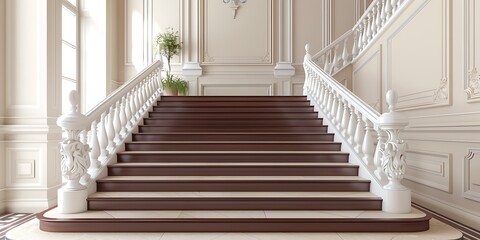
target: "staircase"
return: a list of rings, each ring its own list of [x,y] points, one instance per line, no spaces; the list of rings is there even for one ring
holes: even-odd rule
[[[76,214],[62,215],[52,209],[39,214],[40,228],[45,231],[102,232],[174,231],[191,232],[279,232],[308,232],[339,231],[346,232],[423,231],[429,229],[429,216],[417,211],[407,214],[388,214],[382,211],[382,198],[370,193],[370,181],[358,176],[358,166],[349,163],[349,154],[341,151],[341,143],[335,142],[333,134],[327,132],[328,129],[305,97],[162,97],[144,119],[143,123],[125,144],[125,151],[117,153],[117,162],[108,166],[108,176],[97,180],[97,191],[88,197],[88,212]]]

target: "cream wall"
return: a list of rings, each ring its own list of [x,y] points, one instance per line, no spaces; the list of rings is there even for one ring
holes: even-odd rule
[[[179,31],[183,47],[182,54],[171,62],[174,74],[181,74],[189,81],[190,95],[302,95],[303,75],[302,61],[305,53],[304,45],[311,42],[313,50],[319,50],[329,43],[331,37],[327,39],[326,35],[333,36],[344,32],[353,26],[355,20],[363,11],[368,1],[363,0],[349,1],[342,0],[332,1],[304,0],[300,1],[286,0],[268,0],[248,1],[240,5],[235,20],[229,4],[214,0],[203,0],[199,1],[189,0],[127,0],[125,4],[125,56],[124,73],[125,79],[130,79],[155,58],[151,53],[151,40],[158,32],[162,32],[169,26]],[[321,14],[331,11],[327,16]],[[347,12],[347,18],[342,12]]]
[[[60,162],[57,146],[60,136],[60,129],[56,126],[55,121],[61,110],[61,97],[60,72],[58,66],[58,53],[55,49],[58,42],[57,33],[59,29],[55,16],[59,9],[56,1],[44,0],[5,0],[0,2],[0,23],[1,29],[0,46],[0,89],[2,98],[0,102],[0,176],[0,211],[19,212],[32,212],[52,206],[56,204],[56,191],[61,181],[59,168]]]
[[[413,189],[413,201],[480,230],[480,176],[478,172],[480,168],[480,142],[478,137],[480,130],[480,93],[479,76],[475,69],[479,69],[480,45],[480,4],[474,0],[453,1],[449,0],[415,0],[384,34],[353,65],[353,91],[371,104],[380,101],[384,109],[384,92],[393,87],[399,94],[399,109],[411,119],[409,127],[403,136],[408,141],[407,170],[405,184]]]
[[[5,1],[0,1],[0,94],[5,92],[5,33]],[[5,175],[5,163],[4,144],[3,140],[4,140],[3,132],[0,132],[0,176],[6,176]],[[0,177],[0,214],[5,211],[5,204],[4,202],[5,198],[4,194],[5,192],[4,188],[5,188],[5,177]],[[0,117],[4,117],[5,99],[3,93],[1,98],[0,96]],[[0,123],[0,125],[4,123]]]

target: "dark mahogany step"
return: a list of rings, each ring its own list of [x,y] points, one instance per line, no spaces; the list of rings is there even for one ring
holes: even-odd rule
[[[180,101],[191,102],[189,101],[197,102],[212,101],[216,102],[231,101],[254,102],[259,102],[263,101],[272,102],[277,101],[281,102],[298,101],[308,101],[306,96],[301,96],[190,96],[186,97],[182,96],[162,96],[159,102]]]
[[[121,152],[117,154],[117,161],[125,163],[130,162],[164,162],[162,163],[171,162],[253,162],[317,162],[340,163],[344,163],[348,162],[348,153],[335,151],[331,152],[324,151],[318,152],[246,152],[194,152],[196,151],[188,152],[135,152],[130,151],[126,152]]]
[[[192,192],[187,192],[171,194],[165,193],[138,192],[132,193],[125,193],[117,192],[112,194],[104,193],[91,195],[88,199],[88,208],[91,210],[382,210],[382,199],[372,194],[364,194],[364,196],[355,196],[356,192],[350,192],[351,196],[335,196],[335,193],[320,194],[306,193],[284,192],[269,194],[256,194],[248,192],[243,192],[240,194],[235,194],[231,192],[220,192],[217,194],[210,192],[207,194]]]
[[[283,113],[302,112],[313,112],[314,108],[309,106],[307,107],[166,107],[157,106],[153,107],[153,112],[200,112],[204,113],[213,112],[227,112],[231,113],[248,112],[279,112]]]
[[[109,176],[97,181],[97,191],[102,192],[137,192],[160,191],[252,191],[326,191],[330,192],[343,191],[354,192],[369,191],[370,181],[358,177],[348,176],[333,177],[327,176],[283,176],[279,177],[273,176],[252,177],[248,176],[169,176]]]
[[[298,126],[292,127],[270,126],[196,126],[166,126],[144,125],[140,125],[138,128],[140,133],[144,133],[149,132],[149,133],[162,132],[306,132],[327,133],[327,126]]]
[[[156,163],[119,163],[108,166],[108,175],[111,176],[358,176],[358,166],[350,164],[334,164],[312,163],[305,163],[301,164],[295,163]]]
[[[282,101],[284,102],[276,101],[260,101],[256,102],[250,101],[251,102],[239,101],[226,101],[218,102],[214,101],[210,102],[206,101],[197,102],[193,101],[170,101],[166,102],[162,101],[158,101],[156,106],[163,107],[230,107],[289,107],[310,107],[310,101]]]
[[[198,133],[192,132],[194,133],[135,133],[131,136],[133,141],[333,141],[334,137],[334,134],[326,133],[312,133],[308,132],[300,133]]]
[[[68,219],[62,218],[54,218],[45,216],[46,211],[38,214],[37,217],[40,221],[40,230],[51,232],[417,232],[429,230],[429,225],[430,215],[412,218],[320,218],[219,218],[112,218],[72,218]]]
[[[188,127],[193,126],[224,126],[228,127],[249,126],[254,126],[258,127],[262,126],[267,127],[276,127],[280,126],[282,127],[299,126],[311,126],[322,127],[323,122],[322,119],[264,119],[260,120],[256,119],[216,119],[214,122],[210,119],[168,119],[144,118],[144,125],[167,126],[184,126]]]
[[[125,150],[128,151],[339,151],[341,148],[341,143],[331,142],[228,142],[224,141],[218,142],[174,142],[168,141],[166,142],[133,142],[125,144]]]
[[[318,119],[318,113],[314,112],[295,112],[291,113],[285,112],[210,112],[207,114],[200,112],[168,112],[167,109],[162,109],[162,112],[149,112],[149,118],[168,119],[207,119],[211,120],[218,119],[253,119],[251,118],[260,119],[288,119],[292,118],[297,119],[297,118],[306,119]]]

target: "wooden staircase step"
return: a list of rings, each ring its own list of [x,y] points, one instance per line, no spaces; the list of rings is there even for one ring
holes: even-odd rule
[[[326,133],[329,127],[325,126],[296,126],[292,127],[270,126],[167,126],[145,125],[141,125],[137,127],[140,133],[150,132],[148,133],[165,132],[307,132]]]
[[[125,191],[129,192],[160,191],[350,191],[354,192],[361,191],[369,191],[370,181],[356,176],[108,176],[97,181],[97,191],[108,192],[120,192]]]
[[[88,202],[88,209],[91,210],[381,210],[382,206],[382,199],[369,192],[99,192],[89,195]]]
[[[132,140],[135,141],[334,141],[334,134],[328,133],[313,133],[309,132],[299,133],[247,133],[243,132],[229,133],[206,133],[198,132],[182,133],[161,132],[157,133],[136,133],[132,134]]]
[[[157,104],[158,107],[218,107],[227,107],[231,108],[236,107],[309,107],[311,102],[307,101],[249,101],[220,101],[222,102],[216,101],[158,101]]]
[[[90,211],[79,214],[69,214],[67,219],[64,214],[57,213],[57,209],[53,208],[37,214],[40,224],[40,230],[54,232],[280,232],[393,232],[417,232],[429,230],[430,215],[415,210],[408,214],[390,214],[379,211],[322,211],[295,211],[261,210],[248,211],[244,210],[236,211],[196,210],[172,211]]]
[[[311,151],[301,152],[275,151],[271,152],[265,151],[257,152],[259,151],[218,151],[214,152],[198,151],[167,152],[167,151],[130,151],[117,153],[117,161],[126,163],[129,162],[321,162],[344,163],[348,162],[349,153],[334,151]]]
[[[265,112],[272,113],[270,112],[285,113],[308,112],[314,112],[314,106],[296,107],[168,107],[154,106],[153,109],[154,112],[200,112],[204,113],[213,112],[219,112],[238,113],[261,112]]]
[[[249,119],[253,118],[258,119],[287,119],[291,118],[314,119],[318,119],[318,113],[314,112],[295,112],[291,113],[285,112],[210,112],[206,114],[202,112],[169,112],[165,110],[168,110],[163,108],[161,112],[149,112],[148,116],[152,118],[165,119],[208,119],[212,120],[217,119],[242,119],[246,118]]]
[[[207,102],[212,101],[216,102],[231,101],[255,102],[260,102],[265,101],[269,102],[276,101],[282,102],[297,101],[308,101],[305,96],[187,96],[189,97],[181,96],[162,96],[159,102],[181,101],[188,102]]]
[[[143,121],[144,125],[165,126],[189,126],[222,126],[226,127],[253,126],[258,127],[262,126],[267,127],[279,126],[283,127],[298,126],[311,126],[322,127],[323,122],[322,119],[263,119],[259,121],[258,119],[216,119],[214,122],[210,119],[167,119],[145,118]]]
[[[125,143],[125,151],[340,151],[341,147],[341,143],[331,142],[269,142],[268,141],[262,142],[229,142],[225,141],[207,142],[182,142],[160,141],[149,142],[143,141],[145,142],[135,142]]]
[[[338,163],[334,164],[326,163],[119,163],[108,166],[108,175],[111,176],[260,176],[258,175],[267,176],[354,176],[358,175],[358,166],[346,163]]]

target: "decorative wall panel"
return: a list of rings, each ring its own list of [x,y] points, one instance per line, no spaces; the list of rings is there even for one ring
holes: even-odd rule
[[[217,0],[203,0],[201,9],[202,27],[201,31],[202,35],[202,41],[201,56],[203,65],[269,65],[273,64],[272,43],[272,0],[262,0],[248,1],[242,5],[238,10],[236,18],[234,19],[229,5]]]
[[[387,41],[387,79],[391,87],[397,91],[399,95],[398,109],[402,110],[418,108],[426,108],[447,105],[451,103],[450,92],[450,37],[450,1],[446,0],[424,1],[416,12],[401,26],[394,33],[390,35]]]
[[[479,172],[480,166],[480,149],[469,149],[466,158],[465,156],[464,171],[464,178],[465,176],[464,185],[464,196],[469,199],[480,202],[480,176]]]
[[[447,192],[451,192],[451,162],[452,164],[451,154],[446,153],[432,152],[411,149],[407,151],[407,168],[405,178],[412,181],[437,189]]]
[[[264,84],[257,84],[253,83],[239,84],[233,83],[229,84],[213,83],[204,83],[200,85],[201,96],[230,96],[234,95],[249,96],[272,96],[274,92],[274,85],[266,83]]]
[[[38,165],[40,161],[41,155],[42,150],[37,148],[14,148],[6,147],[6,165],[7,173],[6,171],[7,180],[6,187],[24,186],[31,186],[35,185],[39,183],[39,177],[37,173],[38,169]]]
[[[364,61],[355,64],[352,75],[353,88],[353,92],[368,104],[378,111],[381,112],[381,93],[382,89],[381,82],[382,82],[381,77],[381,66],[382,61],[381,54],[381,47],[369,57],[364,57]]]
[[[464,86],[467,96],[467,100],[470,102],[475,102],[480,101],[480,66],[478,60],[479,55],[480,57],[480,24],[475,20],[479,17],[477,15],[480,11],[480,5],[478,1],[472,0],[465,0],[465,23],[464,27],[465,35],[465,81]]]

